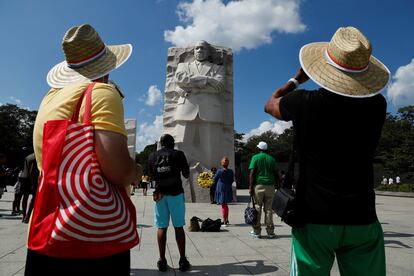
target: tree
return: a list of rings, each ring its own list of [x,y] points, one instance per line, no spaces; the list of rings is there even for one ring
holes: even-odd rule
[[[234,149],[236,153],[242,150],[245,144],[243,141],[243,139],[244,133],[238,133],[235,129],[234,131]]]
[[[293,127],[285,130],[282,134],[278,134],[274,132],[270,131],[265,132],[259,135],[253,136],[248,139],[243,149],[243,154],[244,160],[250,160],[253,155],[258,152],[257,145],[260,141],[265,141],[268,145],[268,153],[274,157],[278,162],[288,162],[290,155],[292,147],[293,139]]]
[[[156,142],[153,144],[147,145],[144,149],[144,150],[139,153],[136,153],[135,158],[136,162],[140,164],[141,164],[144,169],[144,170],[147,174],[148,159],[149,155],[157,150],[157,142]]]
[[[10,104],[0,105],[0,150],[6,153],[8,157],[8,166],[12,167],[21,166],[25,156],[33,152],[33,129],[37,111],[32,111],[20,108],[16,105]]]
[[[397,174],[413,174],[414,170],[414,106],[408,106],[399,109],[397,115],[387,114],[386,117],[382,133],[375,157],[375,161],[382,163],[386,174],[396,175]]]

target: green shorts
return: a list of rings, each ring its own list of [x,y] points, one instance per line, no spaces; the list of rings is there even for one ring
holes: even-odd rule
[[[309,276],[313,275],[318,276],[330,275],[330,271],[336,256],[341,276],[353,276],[372,275],[381,276],[386,275],[384,241],[382,227],[378,221],[368,225],[330,225],[308,224],[302,228],[292,228],[292,250],[290,276],[304,275]]]

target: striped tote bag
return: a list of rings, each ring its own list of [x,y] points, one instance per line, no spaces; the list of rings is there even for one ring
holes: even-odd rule
[[[94,129],[91,123],[91,100],[94,83],[90,83],[79,101],[71,120],[50,120],[44,125],[42,151],[42,166],[36,198],[29,231],[28,242],[29,249],[49,256],[67,258],[95,258],[109,256],[127,250],[138,244],[139,239],[136,227],[136,215],[135,208],[126,193],[125,189],[113,186],[103,177],[94,149]],[[83,98],[85,98],[85,110],[82,122],[77,122],[79,111]]]

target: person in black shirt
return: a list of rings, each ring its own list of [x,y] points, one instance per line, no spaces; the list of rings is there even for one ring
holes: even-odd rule
[[[7,158],[5,153],[0,152],[0,199],[1,199],[7,183],[7,179],[10,175],[10,173],[7,169],[5,165]]]
[[[161,149],[151,154],[148,160],[148,171],[150,176],[155,182],[155,190],[153,193],[154,201],[156,201],[155,208],[155,224],[158,229],[157,235],[160,258],[157,264],[159,271],[167,271],[167,262],[165,257],[167,230],[169,225],[170,215],[175,229],[175,234],[180,256],[179,267],[180,271],[185,271],[189,269],[190,265],[185,255],[185,235],[183,227],[185,224],[185,213],[184,192],[181,179],[181,173],[185,178],[189,178],[189,167],[185,156],[183,152],[174,149],[174,138],[168,134],[164,134],[160,139]]]
[[[303,46],[300,52],[301,67],[295,77],[273,93],[265,106],[265,111],[277,118],[287,121],[293,121],[296,147],[299,155],[299,176],[297,188],[298,209],[305,226],[292,228],[292,264],[291,268],[293,275],[329,275],[336,255],[341,275],[385,275],[385,259],[383,233],[376,214],[372,164],[375,151],[379,141],[386,113],[386,100],[380,93],[389,81],[389,70],[381,62],[371,55],[371,45],[367,38],[356,28],[348,27],[338,29],[330,42],[313,43]],[[309,78],[319,85],[320,89],[312,91],[297,89],[300,84],[306,82]]]
[[[36,161],[34,152],[25,158],[23,171],[22,175],[24,175],[23,186],[22,184],[23,199],[22,203],[23,215],[22,222],[29,223],[30,217],[33,209],[37,191],[38,184],[39,172]],[[27,204],[29,194],[33,194],[28,207]]]

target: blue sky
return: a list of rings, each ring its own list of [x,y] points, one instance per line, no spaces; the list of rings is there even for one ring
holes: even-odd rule
[[[167,49],[175,45],[188,44],[201,38],[213,43],[234,48],[234,96],[235,130],[251,135],[271,129],[280,132],[289,125],[273,119],[263,112],[263,105],[272,92],[293,76],[299,67],[298,54],[300,47],[307,43],[318,41],[329,41],[336,29],[342,26],[356,26],[367,36],[373,45],[373,55],[380,59],[391,71],[392,81],[383,94],[388,98],[388,110],[393,113],[400,107],[414,103],[414,16],[414,2],[410,0],[379,1],[343,0],[320,1],[256,0],[227,1],[215,0],[120,0],[112,1],[84,0],[58,1],[0,0],[0,32],[2,36],[0,47],[1,64],[0,69],[0,104],[13,103],[25,108],[37,109],[41,100],[49,88],[45,79],[47,73],[53,65],[64,59],[60,44],[65,31],[72,26],[87,23],[93,25],[107,44],[131,43],[135,49],[129,61],[110,75],[122,88],[126,95],[125,104],[125,118],[137,118],[138,127],[138,150],[157,139],[160,135],[165,81]],[[307,83],[304,88],[315,88],[315,84]]]

